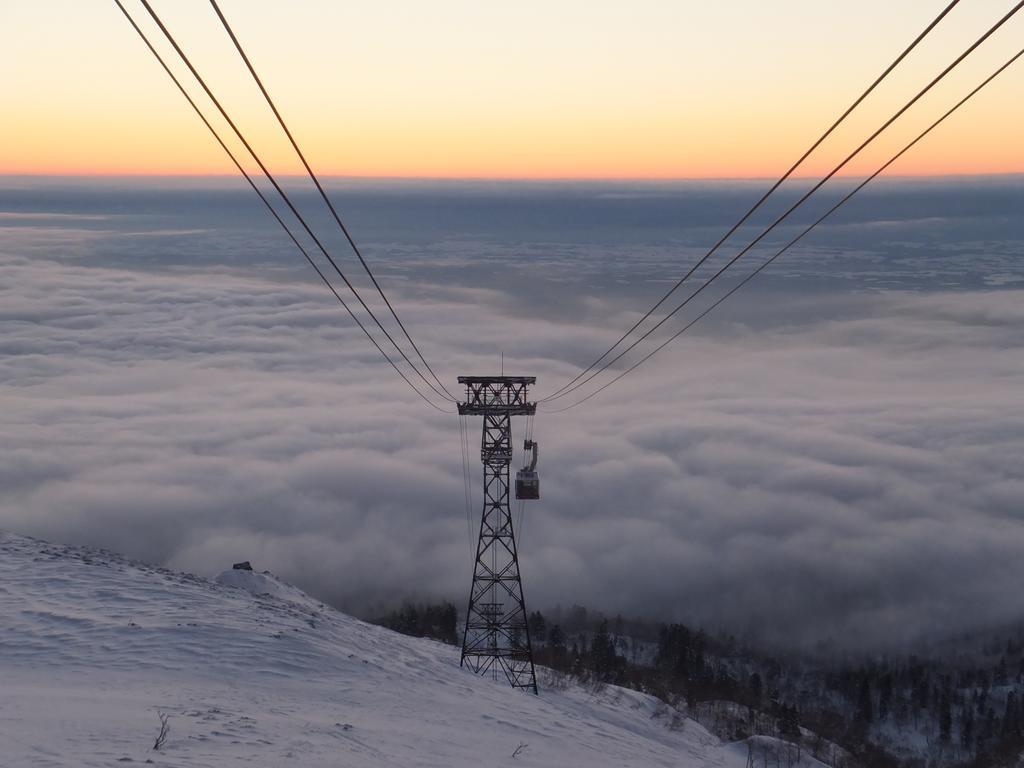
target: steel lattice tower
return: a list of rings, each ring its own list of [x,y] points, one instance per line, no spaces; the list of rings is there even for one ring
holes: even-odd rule
[[[535,382],[535,377],[465,376],[457,379],[466,386],[466,401],[458,404],[459,415],[478,415],[483,417],[481,456],[484,472],[484,502],[472,584],[467,612],[461,662],[478,674],[492,673],[496,678],[500,667],[512,686],[538,692],[509,498],[510,493],[509,468],[512,458],[511,417],[515,415],[534,415],[537,403],[527,401],[527,387]]]

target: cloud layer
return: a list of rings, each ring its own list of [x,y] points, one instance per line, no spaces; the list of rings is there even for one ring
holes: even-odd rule
[[[834,640],[866,648],[1020,618],[1024,559],[1024,399],[1024,290],[850,293],[758,294],[580,409],[538,415],[543,500],[526,506],[522,545],[526,599],[538,607],[579,602],[607,610],[703,623],[784,644]],[[457,419],[424,408],[349,325],[319,286],[272,268],[245,275],[225,266],[153,271],[45,258],[10,240],[0,262],[0,405],[6,418],[0,451],[0,527],[62,541],[91,543],[206,574],[245,558],[349,609],[364,610],[410,594],[464,600],[471,566]],[[446,378],[498,368],[492,339],[501,338],[508,365],[539,377],[539,395],[554,389],[609,344],[631,318],[628,301],[574,284],[571,313],[546,301],[549,284],[528,295],[511,271],[494,287],[390,280],[396,302],[427,355]]]

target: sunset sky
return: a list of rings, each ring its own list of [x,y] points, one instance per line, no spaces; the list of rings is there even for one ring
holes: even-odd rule
[[[416,177],[615,178],[751,177],[778,175],[945,5],[945,0],[865,0],[861,2],[640,0],[629,2],[537,1],[503,4],[462,1],[361,3],[308,0],[291,2],[224,0],[221,5],[314,166],[323,174]],[[234,170],[111,1],[54,0],[44,3],[10,0],[0,5],[0,90],[5,110],[0,129],[0,174],[225,174]],[[1024,63],[1018,63],[891,171],[904,175],[1024,172]],[[275,170],[295,174],[300,168],[206,0],[154,0],[154,6]],[[807,174],[829,168],[1010,8],[1011,0],[965,0],[804,169]],[[1023,10],[849,169],[860,173],[877,165],[1019,49],[1024,39]],[[149,21],[140,3],[127,0],[140,23]]]

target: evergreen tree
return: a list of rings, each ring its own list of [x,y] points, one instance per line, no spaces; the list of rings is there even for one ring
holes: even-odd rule
[[[550,626],[547,635],[547,650],[552,667],[560,671],[565,671],[567,668],[567,660],[566,641],[564,633],[558,624],[554,624]]]
[[[993,674],[993,685],[998,687],[1006,685],[1008,681],[1008,674],[1006,658],[1002,657],[996,669]]]
[[[614,644],[618,649],[620,639],[624,636],[624,621],[622,616],[619,613],[616,617],[614,625]]]
[[[965,750],[969,750],[973,747],[974,724],[974,718],[972,708],[966,708],[961,719],[961,730],[960,737],[961,745]]]
[[[859,692],[855,717],[855,721],[859,724],[866,726],[870,725],[873,721],[874,717],[873,713],[872,694],[868,674],[863,675]]]
[[[531,639],[538,641],[542,641],[546,638],[547,626],[544,616],[538,611],[533,611],[529,617],[528,623]]]
[[[575,641],[571,648],[568,659],[568,669],[569,673],[577,677],[581,675],[583,671],[583,654]]]
[[[891,673],[886,673],[882,678],[880,683],[879,690],[878,718],[881,722],[887,719],[891,711],[891,707],[893,692],[893,677]]]
[[[1018,702],[1016,693],[1012,690],[1007,696],[1002,727],[1002,734],[1004,739],[1013,740],[1019,736],[1019,719]]]
[[[923,669],[917,669],[914,674],[915,680],[914,680],[912,697],[915,708],[921,710],[927,708],[928,702],[930,685],[927,672]]]
[[[939,718],[940,738],[941,743],[945,744],[949,744],[951,740],[952,722],[952,716],[950,696],[948,690],[943,693],[940,704]]]
[[[609,681],[614,677],[617,667],[617,656],[614,645],[608,633],[608,624],[606,620],[602,620],[592,640],[589,658],[591,670],[602,680]]]
[[[983,725],[979,734],[979,751],[984,751],[984,749],[994,741],[997,732],[996,723],[996,717],[994,709],[990,707],[986,711]]]
[[[778,730],[780,737],[791,742],[800,742],[800,732],[799,715],[796,707],[789,705],[783,705],[778,719]]]
[[[750,692],[751,699],[755,706],[760,704],[763,694],[763,683],[760,676],[756,671],[750,675],[748,685]]]
[[[407,602],[398,610],[386,615],[375,622],[390,629],[405,634],[418,637],[428,637],[452,644],[458,644],[457,611],[454,605],[448,602],[438,604],[418,606]]]

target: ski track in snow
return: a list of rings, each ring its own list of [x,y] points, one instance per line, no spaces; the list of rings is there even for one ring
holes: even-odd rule
[[[656,699],[612,685],[596,693],[576,686],[532,696],[459,668],[459,649],[428,640],[406,637],[346,616],[267,574],[227,572],[213,581],[140,563],[104,551],[71,547],[0,533],[0,766],[104,766],[151,762],[159,766],[221,766],[235,764],[263,766],[652,766],[743,768],[747,749],[726,746],[692,720],[674,731]],[[170,735],[162,751],[151,749],[159,729],[158,710],[170,715]]]

